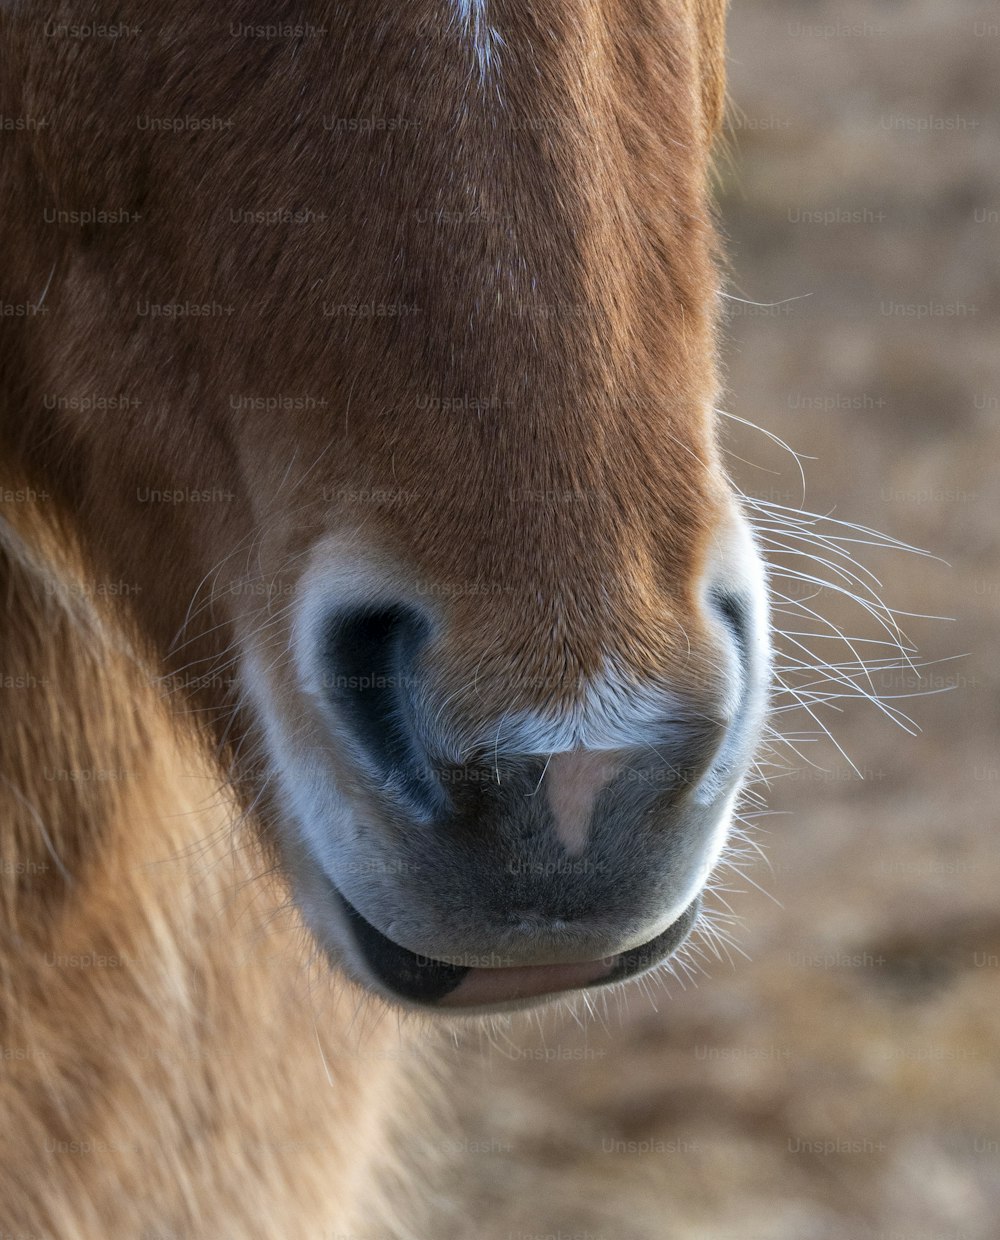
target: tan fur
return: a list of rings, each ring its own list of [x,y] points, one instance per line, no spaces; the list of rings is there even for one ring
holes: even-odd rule
[[[68,576],[39,578],[12,560],[8,550],[0,559],[9,625],[4,633],[2,666],[34,680],[34,689],[7,689],[2,719],[3,969],[0,1195],[4,1233],[77,1240],[105,1237],[248,1237],[366,1234],[375,1226],[379,1174],[386,1192],[393,1168],[391,1115],[406,1111],[407,1083],[399,1069],[401,1033],[374,1001],[315,965],[279,882],[269,876],[224,784],[193,738],[172,723],[142,661],[122,649],[122,634],[102,631],[100,611],[79,594],[87,585]]]
[[[306,549],[331,528],[350,527],[397,556],[450,606],[452,676],[479,663],[482,692],[496,704],[516,658],[519,706],[567,696],[613,646],[638,675],[677,662],[679,630],[687,641],[680,673],[702,679],[710,662],[691,594],[725,498],[709,411],[714,389],[714,243],[706,196],[707,148],[720,111],[722,5],[701,0],[584,6],[495,0],[488,9],[505,40],[497,79],[476,86],[462,41],[440,35],[442,4],[301,5],[293,18],[328,27],[326,41],[233,47],[224,22],[279,19],[275,6],[212,17],[194,3],[117,5],[114,18],[145,29],[131,41],[43,38],[37,16],[17,4],[0,17],[0,113],[48,122],[5,137],[0,179],[6,300],[45,309],[0,320],[0,485],[31,492],[0,507],[1,672],[11,679],[0,692],[0,975],[2,987],[0,1230],[70,1240],[116,1237],[331,1237],[369,1226],[395,1118],[408,1115],[400,1075],[378,1049],[397,1027],[343,980],[309,974],[309,945],[267,847],[274,819],[255,726],[233,681],[232,642],[281,610]],[[302,205],[324,217],[311,227],[234,227],[228,210]],[[324,133],[320,116],[409,117],[410,137]],[[134,118],[187,113],[232,120],[232,129],[181,135],[140,132]],[[322,302],[417,304],[415,314],[358,324],[322,315]],[[326,405],[277,415],[231,408],[232,393],[303,395]],[[136,314],[141,300],[232,304],[233,313],[165,321]],[[45,224],[48,207],[138,212],[124,225]],[[138,493],[158,486],[227,494],[209,504],[142,504]],[[486,414],[423,409],[424,396],[486,397]],[[44,399],[124,393],[127,407],[94,412]],[[419,211],[478,212],[480,217],[437,227],[419,221]],[[56,23],[103,19],[60,4],[45,16]],[[394,490],[403,502],[360,506],[353,494]],[[497,118],[549,118],[550,125],[496,128]],[[266,639],[279,651],[288,636],[280,620]],[[553,490],[574,497],[561,505],[531,499]],[[182,686],[166,701],[158,677]]]

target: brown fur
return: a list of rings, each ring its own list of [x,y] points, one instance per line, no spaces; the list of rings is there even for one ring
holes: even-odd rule
[[[709,664],[690,594],[725,496],[711,421],[715,279],[706,186],[708,147],[720,110],[722,5],[701,0],[579,6],[492,0],[489,19],[502,31],[501,68],[479,88],[464,36],[444,34],[437,2],[368,3],[364,5],[244,6],[232,21],[310,21],[328,33],[298,42],[233,40],[199,5],[57,6],[52,22],[126,21],[143,33],[117,39],[43,38],[39,19],[17,4],[0,20],[5,58],[0,113],[47,122],[7,136],[0,180],[6,301],[45,309],[0,320],[2,485],[32,492],[1,507],[2,673],[24,682],[0,689],[3,1029],[1,1222],[7,1230],[72,1240],[102,1236],[323,1236],[357,1228],[401,1106],[393,1067],[368,1063],[392,1028],[342,980],[307,986],[307,943],[247,819],[230,831],[236,802],[248,810],[264,790],[255,729],[230,674],[232,643],[280,611],[303,551],[330,529],[359,529],[451,602],[453,676],[479,661],[486,694],[515,651],[525,706],[566,695],[611,646],[643,673],[669,664],[684,629],[690,677]],[[135,117],[185,114],[231,121],[230,127],[178,134],[140,131]],[[323,304],[374,301],[419,307],[411,314],[365,321],[323,314]],[[165,320],[137,314],[142,302],[216,302],[233,312]],[[233,393],[308,397],[313,406],[277,414],[231,408]],[[308,208],[309,224],[234,225],[230,209]],[[128,224],[46,223],[46,208],[137,212]],[[326,132],[322,116],[408,118],[404,130]],[[142,504],[145,487],[224,493],[212,504]],[[126,395],[128,407],[89,412],[47,396]],[[425,397],[481,397],[486,411],[442,412]],[[175,676],[174,718],[152,677]],[[404,497],[376,506],[351,498],[374,488]],[[261,640],[280,651],[288,634],[280,619]],[[575,498],[554,506],[525,498],[555,489]]]

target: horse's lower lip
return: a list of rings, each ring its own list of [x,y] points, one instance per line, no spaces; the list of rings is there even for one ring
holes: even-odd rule
[[[496,968],[470,967],[456,987],[437,1002],[440,1007],[474,1008],[519,1002],[587,987],[607,978],[618,962],[618,956],[604,959],[573,964],[518,966]]]
[[[624,980],[663,962],[685,940],[697,917],[701,904],[698,896],[667,929],[646,943],[613,956],[574,963],[530,965],[460,965],[418,955],[394,942],[369,923],[334,886],[335,894],[366,965],[380,985],[400,999],[425,1006],[470,1010],[507,1007],[600,984]]]

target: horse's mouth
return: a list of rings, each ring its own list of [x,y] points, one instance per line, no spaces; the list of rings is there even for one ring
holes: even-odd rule
[[[380,989],[404,1003],[439,1009],[454,1009],[468,1014],[518,1008],[576,990],[624,981],[663,963],[684,941],[695,924],[700,908],[699,895],[667,929],[640,946],[603,958],[571,963],[520,965],[489,957],[487,965],[473,957],[468,964],[449,963],[417,954],[391,940],[371,924],[334,887],[347,927],[364,965]]]

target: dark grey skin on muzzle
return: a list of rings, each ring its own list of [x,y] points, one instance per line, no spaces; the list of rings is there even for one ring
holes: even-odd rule
[[[304,905],[313,928],[339,959],[344,953],[309,913],[310,906],[334,904],[365,969],[393,996],[419,1004],[434,1004],[458,985],[469,970],[607,959],[611,965],[599,984],[622,980],[657,965],[679,946],[694,924],[705,879],[706,842],[722,831],[743,763],[733,722],[696,715],[664,722],[663,735],[617,759],[594,801],[580,847],[566,847],[543,789],[547,757],[479,753],[460,765],[434,755],[419,724],[420,654],[431,636],[425,619],[400,607],[337,618],[328,631],[324,658],[338,670],[329,693],[330,716],[356,755],[349,787],[342,787],[352,807],[318,856],[315,838],[306,845],[313,867],[307,875]]]

